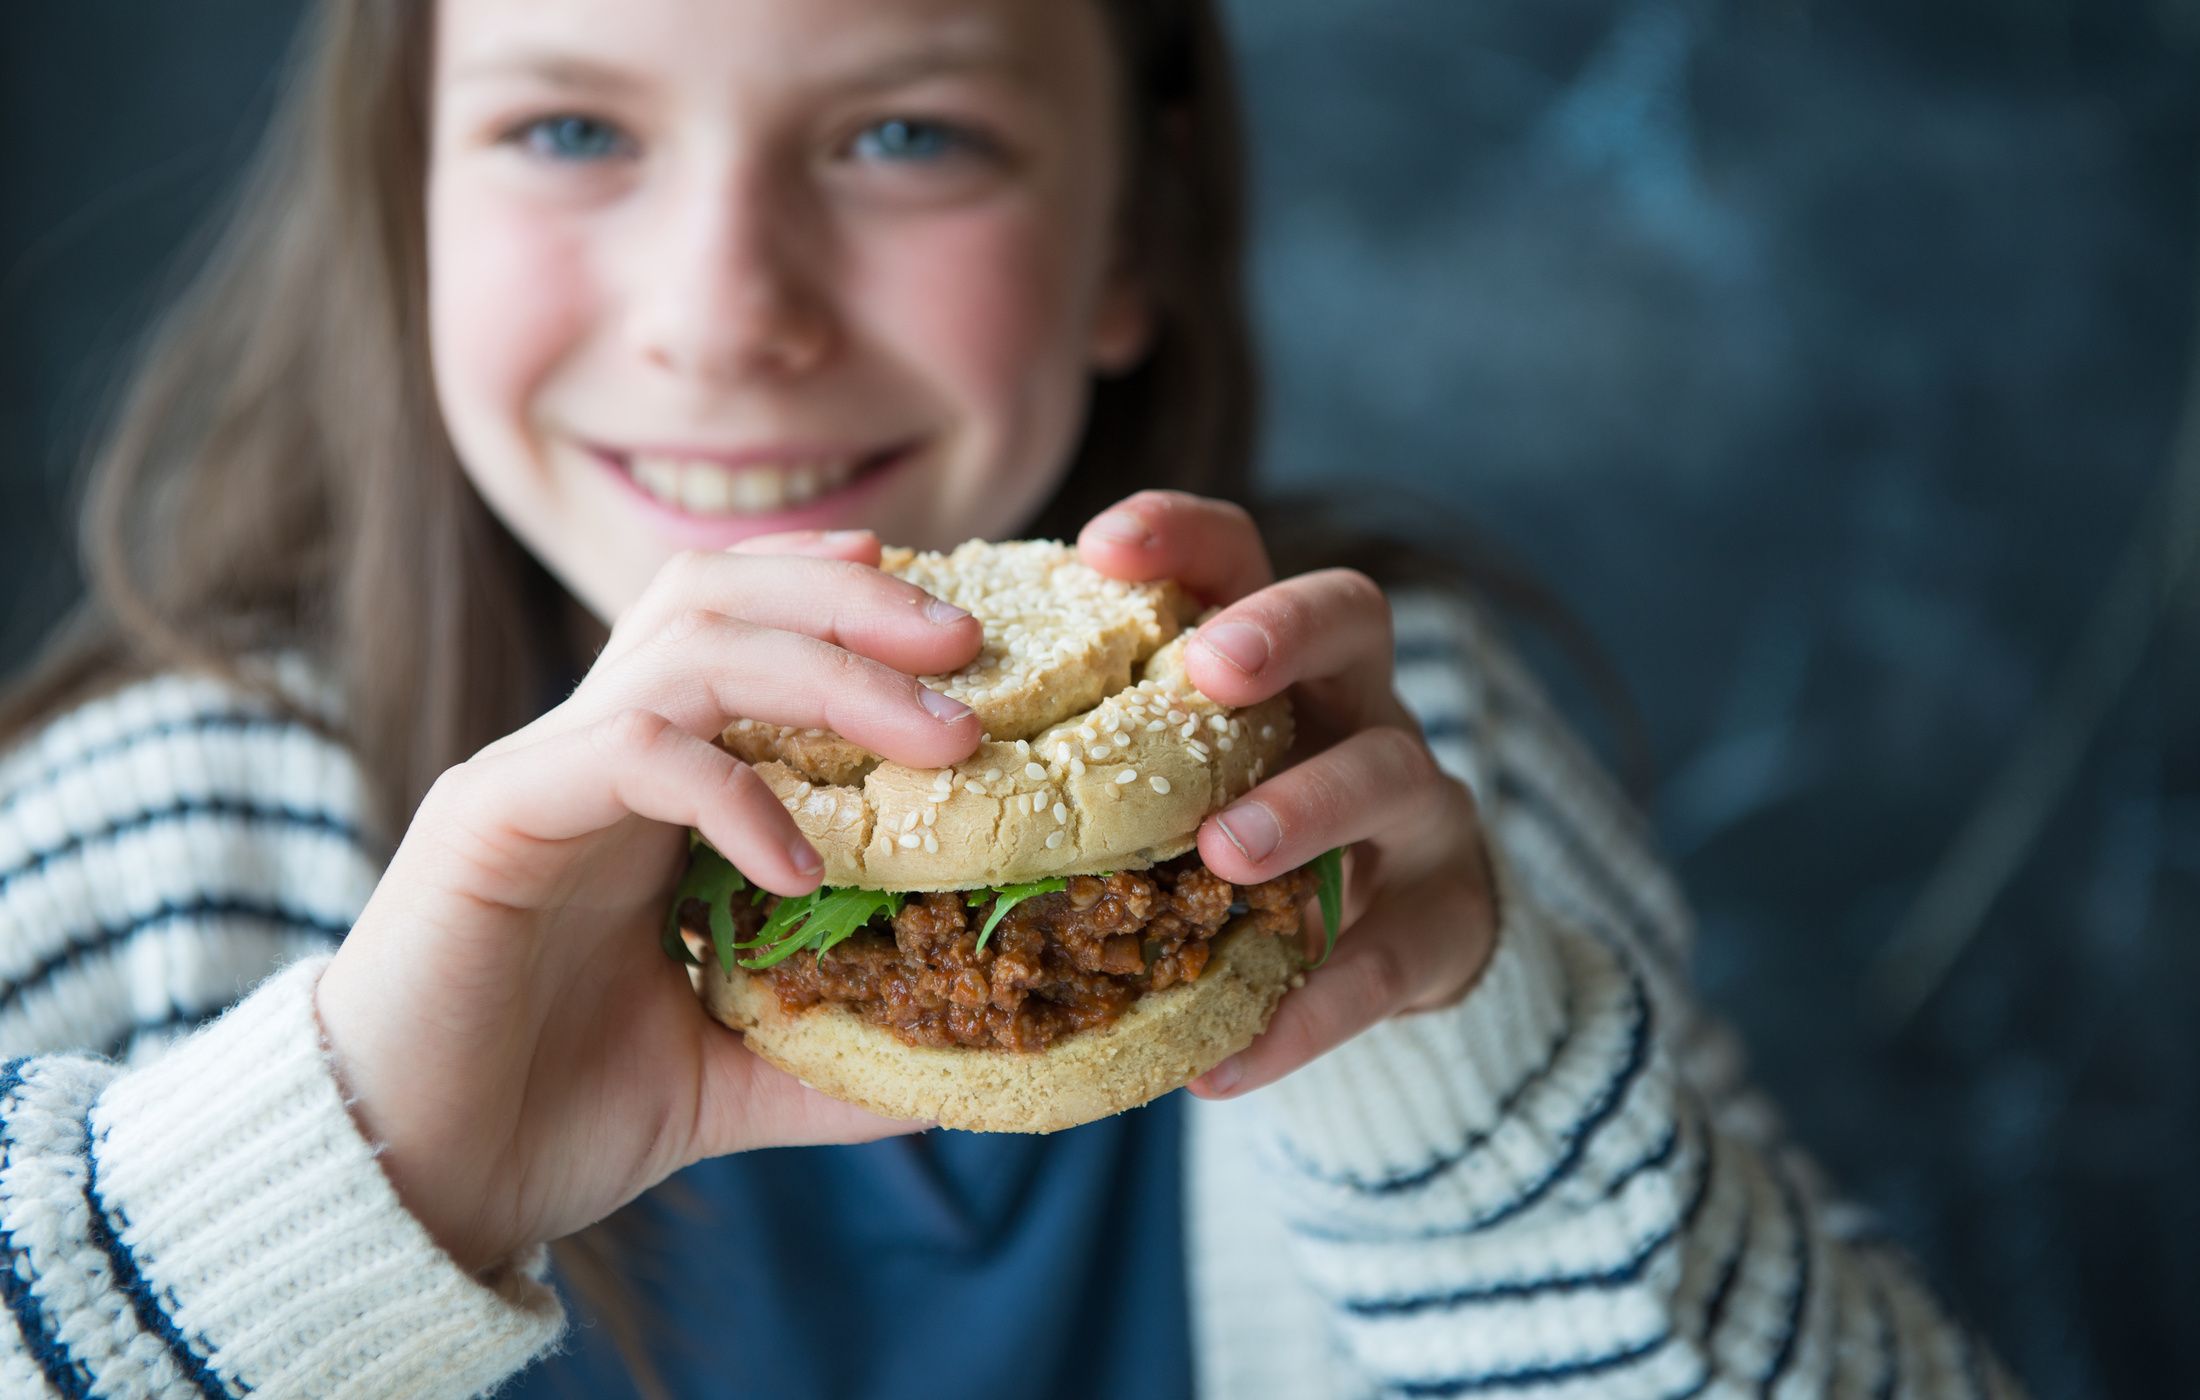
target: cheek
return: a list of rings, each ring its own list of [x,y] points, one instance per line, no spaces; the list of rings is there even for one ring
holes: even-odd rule
[[[1085,309],[1064,238],[1048,219],[1028,210],[977,211],[937,222],[909,236],[884,239],[865,269],[863,302],[872,308],[874,327],[910,363],[965,409],[987,416],[1001,436],[1020,436],[1061,404],[1075,401],[1083,377],[1082,326]]]
[[[437,395],[454,439],[470,466],[482,466],[475,457],[509,450],[526,436],[530,406],[560,363],[577,347],[591,321],[595,296],[580,238],[556,219],[459,179],[431,180],[428,216],[429,332]]]

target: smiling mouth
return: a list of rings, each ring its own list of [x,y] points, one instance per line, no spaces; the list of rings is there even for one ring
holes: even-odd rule
[[[647,496],[688,515],[712,517],[765,516],[826,498],[901,457],[907,449],[904,445],[870,454],[746,464],[736,469],[711,460],[654,455],[605,453]]]

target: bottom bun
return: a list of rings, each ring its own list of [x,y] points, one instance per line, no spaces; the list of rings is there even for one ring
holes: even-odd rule
[[[1300,963],[1287,938],[1227,929],[1214,940],[1211,958],[1199,979],[1141,997],[1116,1022],[1076,1033],[1039,1052],[908,1045],[888,1031],[841,1007],[821,1006],[790,1013],[782,1008],[768,981],[737,969],[729,975],[707,958],[702,976],[702,995],[713,1017],[742,1033],[753,1052],[817,1090],[887,1117],[933,1121],[945,1127],[980,1132],[1052,1133],[1135,1107],[1187,1083],[1246,1046],[1265,1028],[1282,993],[1294,980]]]

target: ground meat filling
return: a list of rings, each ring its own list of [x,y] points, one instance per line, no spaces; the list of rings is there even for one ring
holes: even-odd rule
[[[961,892],[912,894],[888,926],[882,921],[839,944],[821,959],[800,953],[765,971],[783,1007],[791,1012],[826,1003],[841,1004],[911,1044],[1041,1050],[1078,1031],[1107,1025],[1145,994],[1197,979],[1208,963],[1212,938],[1231,921],[1264,936],[1296,934],[1301,904],[1315,889],[1311,869],[1301,869],[1256,886],[1237,888],[1207,870],[1194,853],[1150,870],[1071,878],[1067,890],[1029,898],[1009,910],[982,951],[975,946],[990,906],[970,906]]]

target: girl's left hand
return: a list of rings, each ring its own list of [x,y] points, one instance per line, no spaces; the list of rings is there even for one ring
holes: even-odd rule
[[[1282,1001],[1267,1031],[1251,1047],[1192,1082],[1193,1093],[1214,1099],[1269,1084],[1389,1016],[1450,1005],[1478,980],[1494,945],[1495,899],[1476,803],[1464,785],[1442,772],[1393,686],[1393,628],[1387,598],[1366,574],[1337,568],[1274,581],[1266,551],[1246,511],[1230,503],[1165,490],[1136,493],[1087,524],[1077,542],[1082,559],[1102,573],[1128,580],[1175,578],[1204,603],[1222,607],[1187,648],[1186,671],[1200,691],[1221,704],[1243,708],[1290,688],[1298,733],[1290,765],[1202,825],[1197,846],[1208,868],[1236,884],[1256,884],[1290,871],[1334,847],[1347,847],[1343,932],[1328,963]]]

